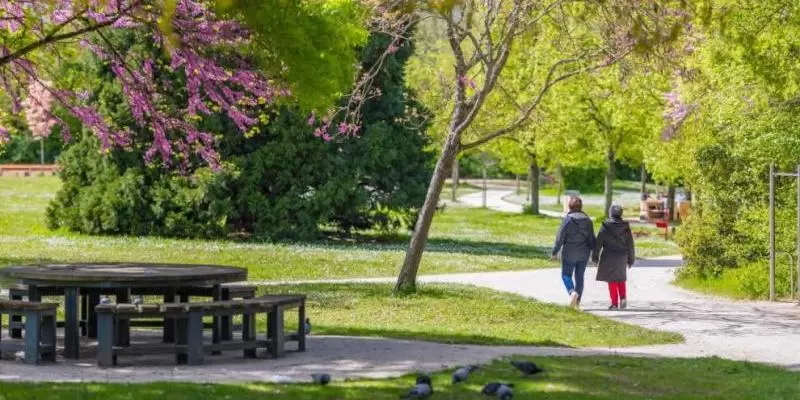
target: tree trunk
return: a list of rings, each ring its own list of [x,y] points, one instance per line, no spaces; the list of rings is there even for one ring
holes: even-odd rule
[[[641,198],[643,199],[645,194],[647,193],[647,172],[644,163],[641,166]]]
[[[609,148],[607,151],[606,159],[607,163],[607,170],[605,178],[605,186],[604,190],[605,200],[605,204],[604,215],[609,218],[608,212],[613,200],[613,184],[615,177],[615,165],[616,157],[615,153],[613,149]]]
[[[457,154],[460,134],[450,132],[448,136],[442,153],[435,167],[424,203],[419,214],[402,267],[398,276],[394,292],[412,291],[416,290],[416,279],[421,260],[426,244],[433,217],[437,207],[441,191],[444,184],[448,168],[452,166]]]
[[[667,208],[669,211],[669,220],[675,220],[675,198],[676,190],[674,185],[670,184],[668,187],[667,202]]]
[[[40,138],[40,159],[41,165],[44,165],[45,159],[44,161],[45,156],[44,151],[44,137]]]
[[[536,215],[540,214],[539,190],[539,186],[540,170],[536,156],[532,154],[531,160],[529,165],[530,189],[530,196],[531,200],[530,205],[530,213]]]
[[[451,201],[457,201],[457,191],[459,184],[459,162],[457,157],[453,159],[452,170],[452,188]]]
[[[556,178],[558,182],[557,185],[557,189],[556,204],[561,207],[561,198],[564,192],[565,188],[564,178],[563,167],[559,162],[556,167],[556,173],[557,177]]]

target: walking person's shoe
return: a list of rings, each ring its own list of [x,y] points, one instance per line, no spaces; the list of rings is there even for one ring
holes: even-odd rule
[[[572,291],[570,295],[570,307],[575,308],[577,308],[579,303],[579,296],[577,292],[573,291]]]
[[[619,308],[622,309],[626,309],[627,307],[627,302],[624,298],[620,300]]]
[[[609,306],[608,310],[613,311],[614,311],[619,309],[618,305],[614,304],[613,304]]]

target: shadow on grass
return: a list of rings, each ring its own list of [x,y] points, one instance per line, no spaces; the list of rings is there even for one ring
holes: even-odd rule
[[[509,339],[487,335],[475,335],[452,333],[440,333],[428,331],[403,330],[379,328],[359,328],[349,327],[319,326],[315,328],[315,334],[326,335],[388,338],[395,339],[432,342],[450,344],[473,345],[512,346],[552,347],[567,348],[574,348],[565,344],[548,340],[543,341],[521,340]]]

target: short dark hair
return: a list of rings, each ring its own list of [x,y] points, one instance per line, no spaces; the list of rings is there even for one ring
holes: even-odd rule
[[[571,196],[569,200],[568,205],[570,211],[582,211],[582,201],[580,197],[576,196]]]

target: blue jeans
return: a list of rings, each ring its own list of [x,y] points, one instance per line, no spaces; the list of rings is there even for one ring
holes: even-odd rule
[[[574,261],[568,260],[562,260],[562,279],[566,289],[570,294],[574,291],[578,293],[579,299],[582,297],[584,286],[584,274],[589,260]],[[573,284],[573,274],[575,280]]]

